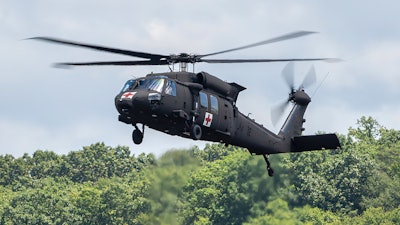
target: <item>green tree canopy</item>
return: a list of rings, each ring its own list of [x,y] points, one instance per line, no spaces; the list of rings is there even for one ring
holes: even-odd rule
[[[400,224],[400,131],[386,128],[370,117],[361,117],[354,128],[350,126],[348,134],[338,135],[343,149],[273,155],[269,158],[275,171],[274,177],[268,177],[264,160],[259,156],[251,156],[246,149],[220,144],[207,144],[204,149],[195,148],[179,150],[170,150],[157,159],[151,154],[133,155],[127,146],[110,147],[102,143],[96,143],[65,155],[59,155],[51,151],[37,150],[31,157],[27,154],[17,158],[11,155],[0,155],[0,224],[185,224]]]

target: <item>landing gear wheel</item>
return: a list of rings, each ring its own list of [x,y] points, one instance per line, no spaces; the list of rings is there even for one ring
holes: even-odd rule
[[[200,126],[198,124],[194,124],[194,126],[193,124],[190,130],[190,135],[193,140],[199,140],[201,138],[202,134],[202,130]]]
[[[135,129],[132,134],[132,138],[134,143],[137,144],[141,144],[143,140],[143,134],[139,129]]]

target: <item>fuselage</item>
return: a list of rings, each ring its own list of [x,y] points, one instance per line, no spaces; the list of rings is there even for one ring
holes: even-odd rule
[[[207,73],[169,72],[170,73],[150,74],[145,77],[134,79],[127,81],[122,90],[115,98],[115,104],[119,114],[119,120],[131,125],[143,124],[153,129],[169,134],[183,137],[215,142],[219,142],[248,148],[251,153],[262,154],[267,151],[272,153],[277,149],[277,145],[282,143],[282,137],[273,133],[240,112],[235,105],[239,92],[246,89],[234,83],[227,83]],[[201,137],[195,137],[191,136],[191,130],[194,124],[198,125],[201,129]]]

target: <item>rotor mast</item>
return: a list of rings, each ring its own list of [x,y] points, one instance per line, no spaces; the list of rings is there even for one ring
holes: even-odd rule
[[[180,72],[187,72],[187,62],[180,62]]]

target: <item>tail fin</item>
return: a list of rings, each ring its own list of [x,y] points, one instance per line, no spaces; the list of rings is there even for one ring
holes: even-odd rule
[[[303,118],[308,105],[311,100],[311,98],[303,91],[305,90],[297,90],[299,91],[294,91],[290,94],[289,101],[291,101],[295,104],[289,115],[286,120],[281,129],[279,133],[280,136],[284,137],[291,138],[295,136],[300,136],[303,130],[303,123],[305,122],[304,118]]]

